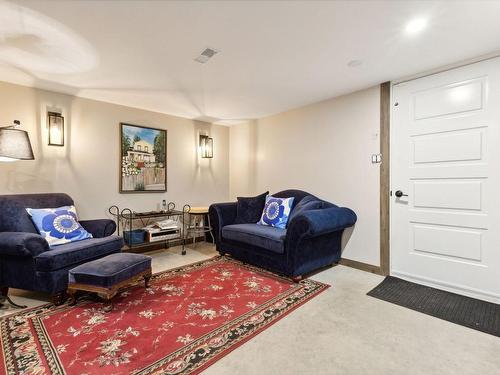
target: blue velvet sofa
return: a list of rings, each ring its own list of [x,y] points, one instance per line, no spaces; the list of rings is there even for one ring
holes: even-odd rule
[[[0,285],[3,295],[7,295],[8,288],[16,288],[51,293],[54,303],[61,303],[68,283],[68,271],[76,266],[112,253],[120,252],[124,242],[121,237],[112,235],[117,227],[114,221],[106,219],[80,221],[80,223],[94,238],[61,245],[50,250],[48,243],[37,231],[25,208],[54,208],[63,206],[74,205],[73,201],[67,194],[54,193],[44,194],[0,195]]]
[[[342,234],[345,228],[353,226],[357,220],[357,216],[351,209],[337,206],[331,203],[321,200],[306,192],[299,190],[286,190],[271,195],[282,198],[294,197],[294,204],[286,230],[252,223],[235,224],[237,213],[237,202],[211,204],[209,213],[215,237],[217,249],[221,255],[228,254],[237,259],[290,277],[297,281],[304,275],[325,266],[337,263],[341,256],[341,244]],[[312,205],[313,209],[307,209],[308,205],[299,204],[304,199],[318,203]],[[296,209],[301,211],[293,213]]]

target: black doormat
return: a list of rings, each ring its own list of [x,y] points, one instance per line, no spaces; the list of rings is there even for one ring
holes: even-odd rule
[[[406,281],[392,276],[388,276],[376,287],[366,294],[368,295],[389,302],[435,317],[457,324],[500,337],[500,305],[452,293]]]

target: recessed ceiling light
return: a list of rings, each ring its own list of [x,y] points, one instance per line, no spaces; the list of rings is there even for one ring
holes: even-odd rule
[[[405,30],[406,34],[411,35],[415,35],[421,32],[426,28],[428,24],[428,20],[425,18],[416,18],[407,23]]]
[[[347,65],[352,68],[353,67],[357,67],[361,65],[362,65],[362,61],[360,60],[353,60],[349,61]]]

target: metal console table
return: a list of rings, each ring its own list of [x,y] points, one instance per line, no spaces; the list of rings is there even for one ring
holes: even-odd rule
[[[133,252],[145,252],[162,248],[168,248],[172,242],[179,241],[182,245],[182,255],[186,254],[185,246],[186,240],[185,235],[186,231],[185,227],[191,207],[187,204],[183,206],[182,210],[176,210],[174,202],[170,202],[167,207],[167,210],[163,211],[137,212],[133,211],[129,208],[125,208],[120,211],[119,207],[115,205],[109,207],[108,211],[115,219],[117,227],[117,233],[125,238],[124,232],[134,230],[134,223],[139,220],[143,228],[148,225],[155,219],[167,219],[171,218],[179,223],[179,236],[152,242],[146,242],[135,245],[131,239],[125,246],[124,251]]]

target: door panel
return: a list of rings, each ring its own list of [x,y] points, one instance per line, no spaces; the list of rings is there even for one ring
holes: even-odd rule
[[[447,209],[464,210],[472,210],[481,211],[481,199],[482,181],[466,181],[460,180],[452,181],[446,180],[442,181],[428,180],[423,179],[413,182],[413,187],[414,207]]]
[[[481,261],[481,239],[482,235],[481,231],[475,230],[469,230],[457,229],[450,227],[435,226],[415,224],[413,227],[413,247],[414,251],[424,252],[430,254],[441,255],[478,261]]]
[[[410,223],[422,223],[427,222],[439,225],[447,225],[457,227],[470,228],[487,229],[489,228],[488,215],[484,214],[466,214],[459,212],[446,212],[434,210],[411,210],[408,215],[408,219]]]
[[[409,196],[391,197],[391,274],[426,284],[500,303],[500,152],[500,60],[496,58],[393,86],[393,100],[391,130],[391,191],[401,190]]]
[[[463,161],[470,161],[481,160],[482,156],[482,134],[480,130],[476,129],[459,132],[447,132],[443,134],[433,134],[413,137],[413,160],[415,164],[452,162]]]
[[[483,105],[483,84],[482,80],[474,80],[469,82],[452,83],[443,87],[429,89],[414,95],[414,115],[415,120],[420,120],[452,114],[457,114],[469,111],[482,109]]]

